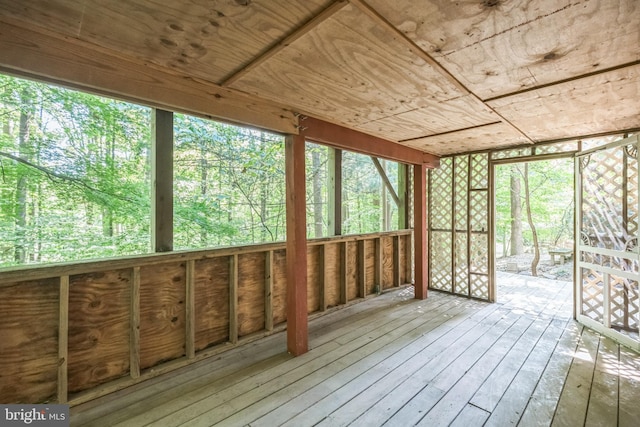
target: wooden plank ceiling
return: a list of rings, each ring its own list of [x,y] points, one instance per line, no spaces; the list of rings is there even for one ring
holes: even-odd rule
[[[157,0],[0,0],[0,21],[69,41],[94,45],[98,52],[108,51],[127,60],[255,96],[294,111],[397,142],[433,154],[442,155],[640,129],[640,1],[636,0],[290,0],[187,0],[173,3]]]

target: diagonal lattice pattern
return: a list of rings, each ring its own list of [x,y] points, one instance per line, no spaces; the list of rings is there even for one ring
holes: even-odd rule
[[[454,189],[455,205],[455,210],[454,214],[455,218],[455,229],[461,231],[466,230],[468,226],[468,192],[469,156],[459,156],[455,158],[455,172],[454,177],[455,185]]]
[[[469,205],[471,224],[471,231],[488,232],[488,191],[484,190],[473,190],[470,195],[470,201]]]
[[[439,168],[430,171],[431,196],[430,199],[430,216],[432,229],[450,230],[452,226],[452,206],[453,158],[445,158],[441,160]]]
[[[469,291],[469,265],[467,253],[468,251],[468,234],[465,232],[456,232],[455,236],[456,240],[454,259],[455,265],[455,273],[454,282],[455,280],[454,292],[458,294],[468,295]]]
[[[451,292],[453,283],[452,278],[452,239],[451,232],[437,231],[432,231],[430,242],[430,288],[442,290]]]
[[[581,269],[582,297],[582,306],[580,309],[582,314],[590,318],[603,323],[603,312],[604,314],[603,303],[604,299],[603,292],[603,285],[604,287],[603,277],[601,273],[591,269]]]
[[[471,296],[478,298],[485,299],[489,299],[489,292],[488,294],[489,286],[489,277],[485,275],[472,274],[470,275],[471,291]]]
[[[489,168],[488,159],[488,154],[484,153],[477,154],[471,155],[471,167],[470,171],[471,175],[471,189],[488,189]]]

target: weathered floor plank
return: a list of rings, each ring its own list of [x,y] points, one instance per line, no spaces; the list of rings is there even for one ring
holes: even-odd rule
[[[116,426],[237,426],[352,426],[407,425],[497,426],[602,425],[636,426],[640,417],[640,356],[572,320],[572,286],[568,283],[505,274],[496,305],[435,292],[425,301],[412,300],[409,290],[391,292],[311,320],[310,329],[310,353],[294,358],[286,354],[283,334],[276,334],[122,391],[72,408],[71,425]]]

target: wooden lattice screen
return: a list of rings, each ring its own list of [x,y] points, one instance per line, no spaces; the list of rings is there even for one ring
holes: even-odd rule
[[[430,263],[429,288],[488,300],[490,295],[489,254],[489,165],[488,153],[463,155],[441,159],[440,168],[429,172],[429,259]]]
[[[578,166],[578,187],[579,253],[579,291],[577,295],[578,318],[588,325],[615,332],[631,345],[638,347],[638,335],[640,304],[638,279],[639,275],[638,226],[638,180],[637,137],[632,137],[606,147],[579,156]]]

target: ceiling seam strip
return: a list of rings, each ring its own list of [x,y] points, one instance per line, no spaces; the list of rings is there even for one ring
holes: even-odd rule
[[[222,86],[230,86],[250,72],[285,48],[311,31],[323,22],[331,17],[343,8],[349,3],[348,0],[336,0],[320,12],[283,38],[279,40],[265,51],[252,59],[249,63],[234,71],[219,83]]]
[[[431,66],[452,84],[466,95],[470,96],[498,116],[502,122],[509,126],[527,140],[531,144],[535,143],[532,139],[519,128],[492,107],[484,102],[481,98],[471,91],[452,74],[431,56],[392,24],[367,3],[363,0],[348,0],[353,4],[370,17],[392,32],[404,43],[410,48],[413,53],[417,55]]]
[[[400,143],[408,142],[425,139],[426,138],[441,136],[449,134],[481,128],[498,124],[503,123],[502,121],[496,121],[487,123],[454,130],[422,136],[407,139],[399,140]]]
[[[640,60],[636,60],[631,62],[587,73],[556,81],[535,86],[505,94],[485,99],[484,102],[487,103],[502,99],[520,95],[526,93],[551,87],[591,77],[600,75],[619,70],[636,66],[640,64]]]

